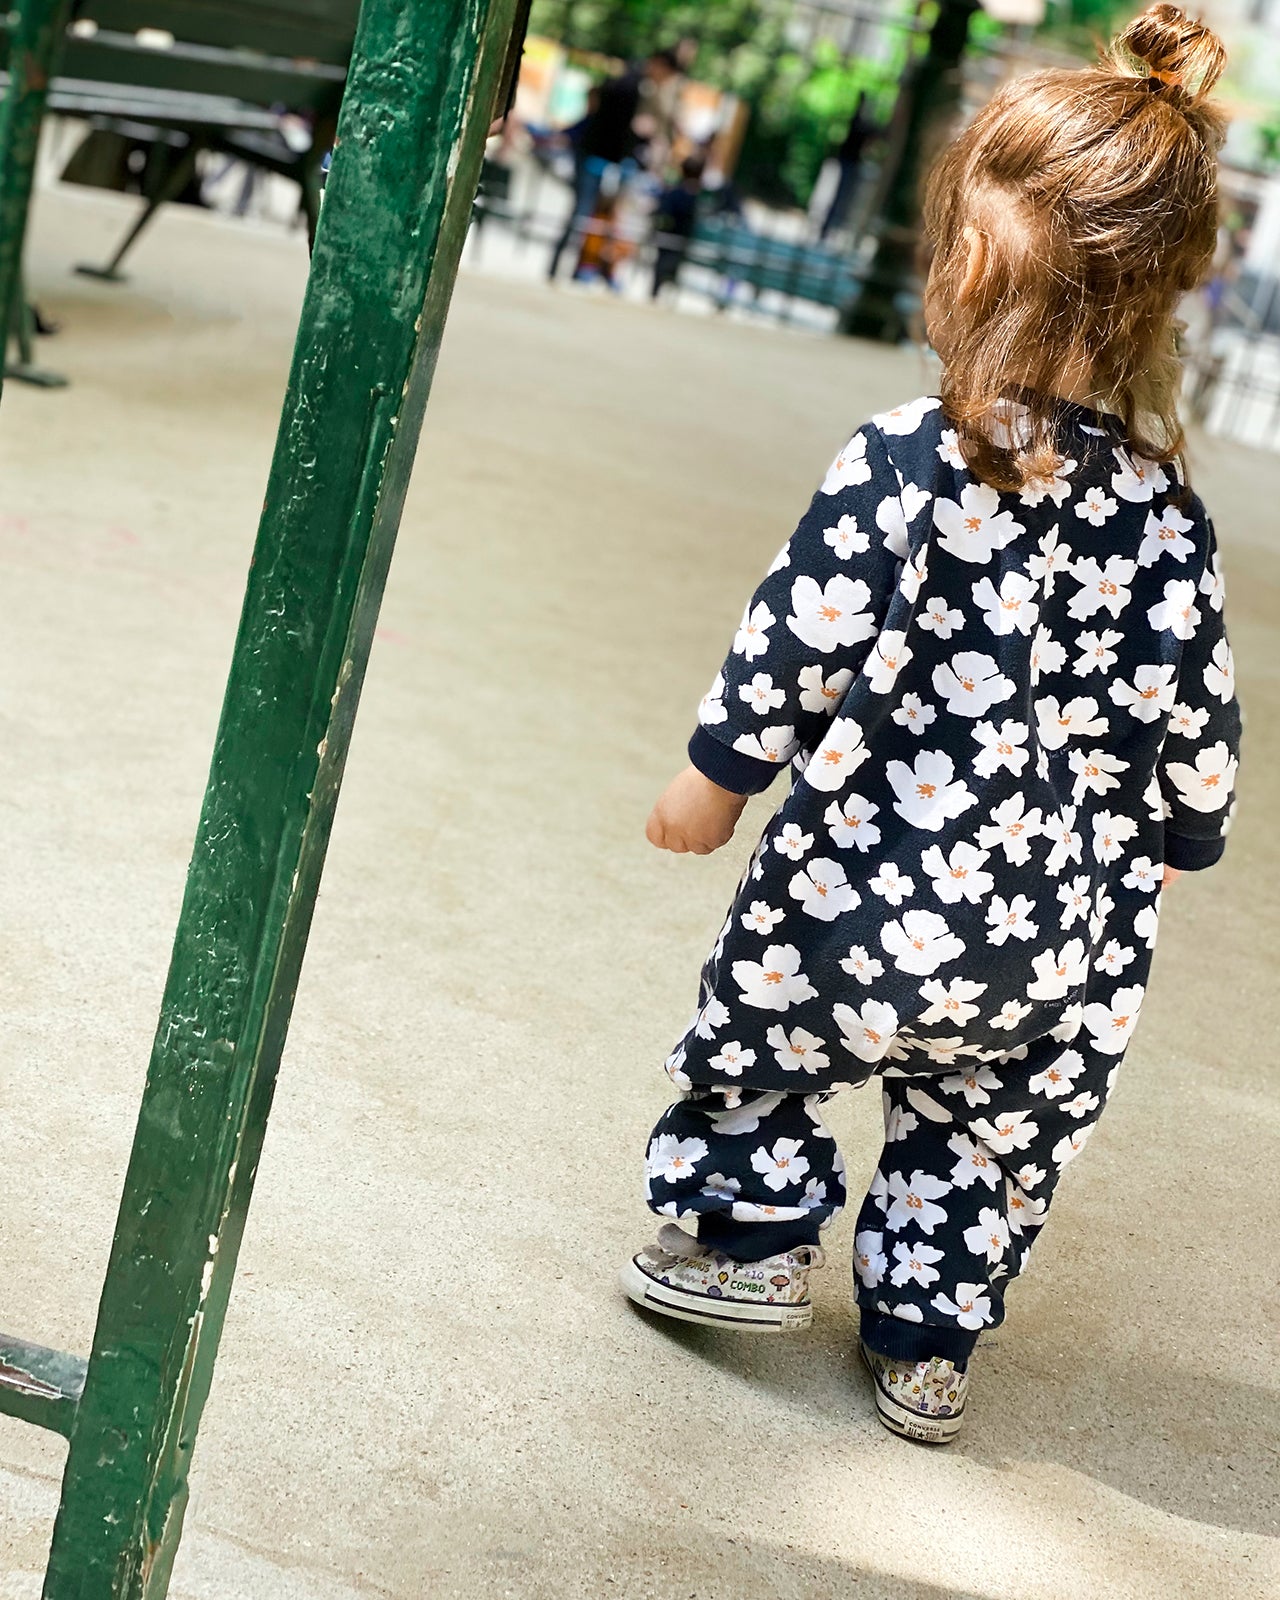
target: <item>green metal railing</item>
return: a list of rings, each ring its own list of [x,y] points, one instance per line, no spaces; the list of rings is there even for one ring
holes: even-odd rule
[[[181,1532],[192,1449],[210,1383],[369,650],[493,111],[507,85],[517,0],[365,0],[202,814],[89,1360],[0,1338],[0,1410],[66,1436],[70,1447],[44,1590],[45,1600],[163,1600]],[[65,19],[65,0],[22,0],[22,48],[0,126],[0,313],[14,305],[41,105]]]

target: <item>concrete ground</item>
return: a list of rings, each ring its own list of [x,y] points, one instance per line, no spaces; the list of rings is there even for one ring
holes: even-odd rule
[[[851,425],[928,382],[905,356],[466,275],[461,283],[385,607],[197,1466],[174,1600],[408,1600],[626,1596],[628,1600],[1207,1600],[1249,1600],[1277,1593],[1275,1261],[1277,839],[1280,459],[1216,443],[1198,447],[1195,468],[1225,545],[1250,739],[1241,821],[1225,865],[1171,895],[1156,984],[1115,1104],[1069,1181],[1006,1325],[979,1352],[970,1430],[951,1453],[930,1454],[885,1435],[851,1358],[850,1214],[835,1228],[812,1335],[758,1343],[646,1321],[614,1292],[618,1260],[650,1231],[639,1196],[640,1147],[666,1097],[658,1063],[689,1013],[697,973],[754,830],[708,861],[657,856],[640,831],[749,591]],[[67,328],[45,353],[75,380],[65,394],[9,387],[0,421],[0,737],[5,755],[0,1056],[0,1326],[49,1343],[87,1348],[271,447],[305,267],[299,241],[171,210],[138,252],[132,283],[116,289],[68,275],[71,261],[102,253],[130,210],[118,199],[57,191],[38,199],[32,277],[41,301]],[[63,1454],[51,1436],[0,1421],[0,1600],[37,1596]],[[871,1093],[843,1097],[831,1117],[857,1174],[878,1149],[878,1103]]]

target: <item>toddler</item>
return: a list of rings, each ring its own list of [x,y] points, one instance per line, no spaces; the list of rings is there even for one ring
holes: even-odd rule
[[[1170,4],[1156,4],[1132,22],[1097,68],[1040,71],[1005,85],[941,159],[928,186],[925,223],[935,251],[924,304],[930,337],[945,364],[939,392],[874,417],[839,453],[796,532],[748,605],[728,659],[701,706],[688,766],[659,799],[646,830],[657,847],[704,854],[727,842],[747,800],[790,762],[796,777],[758,845],[702,976],[701,1008],[667,1063],[680,1097],[658,1122],[647,1152],[649,1205],[669,1223],[622,1270],[625,1292],[652,1311],[709,1325],[765,1332],[806,1328],[819,1235],[845,1201],[843,1162],[821,1114],[834,1091],[880,1077],[885,1111],[884,1152],[858,1215],[854,1248],[861,1343],[883,1423],[904,1436],[939,1445],[955,1438],[963,1418],[970,1355],[982,1329],[1001,1323],[1005,1292],[1044,1222],[1059,1176],[1092,1134],[1137,1021],[1155,940],[1162,885],[1219,860],[1231,814],[1240,728],[1214,532],[1181,464],[1173,317],[1179,297],[1198,283],[1215,249],[1218,116],[1205,97],[1225,63],[1219,40]]]

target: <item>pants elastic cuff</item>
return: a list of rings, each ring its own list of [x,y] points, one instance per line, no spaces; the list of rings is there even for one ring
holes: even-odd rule
[[[936,1357],[952,1361],[958,1370],[964,1371],[979,1337],[978,1332],[945,1325],[912,1322],[865,1308],[860,1308],[861,1339],[873,1351],[895,1360],[914,1363]]]
[[[698,1240],[740,1262],[752,1262],[805,1246],[817,1245],[819,1236],[818,1222],[805,1219],[788,1220],[770,1223],[740,1223],[720,1211],[702,1214],[698,1220]]]

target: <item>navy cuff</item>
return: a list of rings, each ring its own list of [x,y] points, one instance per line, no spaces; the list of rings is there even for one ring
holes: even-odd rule
[[[936,1357],[952,1361],[959,1371],[965,1370],[980,1333],[955,1326],[912,1322],[860,1306],[860,1337],[871,1350],[892,1360],[915,1363]]]
[[[762,792],[770,785],[783,764],[765,761],[734,750],[720,742],[699,725],[689,741],[688,753],[691,763],[710,781],[735,794],[748,795]]]
[[[1164,845],[1164,860],[1166,865],[1180,871],[1193,871],[1202,870],[1215,864],[1224,853],[1226,840],[1221,837],[1208,840],[1196,839],[1166,831]]]

